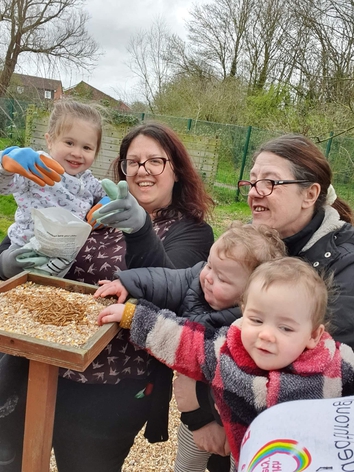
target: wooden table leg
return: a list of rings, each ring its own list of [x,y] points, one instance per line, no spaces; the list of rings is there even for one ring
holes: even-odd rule
[[[22,472],[49,472],[52,443],[53,430],[58,378],[58,367],[33,360],[30,360],[27,397],[25,423],[24,443],[22,463]]]

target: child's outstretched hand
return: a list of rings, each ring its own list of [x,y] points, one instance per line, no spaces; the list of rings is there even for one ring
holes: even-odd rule
[[[99,283],[101,285],[94,294],[94,298],[116,295],[118,299],[118,303],[124,303],[128,296],[128,292],[119,279],[113,281],[105,280],[100,280]]]
[[[100,326],[107,323],[118,322],[120,322],[122,318],[125,307],[125,305],[123,304],[113,304],[102,310],[102,311],[98,316],[97,322]]]
[[[46,185],[52,186],[61,180],[60,174],[64,174],[64,168],[57,162],[53,159],[37,152],[30,148],[20,148],[15,146],[5,149],[1,154],[0,160],[3,168],[7,172],[19,174],[33,181],[42,187]]]
[[[121,181],[116,184],[108,179],[102,179],[102,186],[112,201],[93,213],[92,218],[97,221],[97,224],[101,224],[115,228],[127,233],[132,233],[136,232],[143,227],[147,215],[144,209],[139,204],[133,195],[129,191],[128,185],[126,181]]]

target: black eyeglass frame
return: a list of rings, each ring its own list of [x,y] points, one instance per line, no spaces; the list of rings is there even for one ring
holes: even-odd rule
[[[272,194],[275,186],[289,184],[309,183],[313,181],[307,180],[283,180],[263,179],[259,179],[253,183],[247,180],[242,180],[238,181],[238,188],[240,191],[241,195],[246,196],[249,194],[250,190],[254,187],[256,190],[257,194],[261,196],[262,197],[268,196]],[[263,193],[264,194],[259,193],[258,189],[257,188],[257,183],[262,181],[265,181],[270,182],[272,186],[270,192],[265,194]],[[250,187],[246,194],[243,194],[241,189],[246,186],[246,185]],[[243,182],[248,183],[245,185],[239,185]]]
[[[123,159],[119,161],[121,170],[125,176],[129,177],[133,177],[137,175],[141,166],[143,166],[145,170],[148,175],[156,176],[160,175],[164,172],[166,165],[167,162],[170,162],[170,159],[163,157],[157,157],[153,158],[149,158],[143,162],[139,162],[135,161],[132,159]],[[157,174],[153,174],[147,169],[145,164],[150,161],[152,160],[156,160],[157,159],[162,160],[163,162],[163,166],[162,171]],[[135,174],[131,175],[128,175],[125,170],[124,172],[123,166],[125,161],[127,163],[128,161],[135,162],[138,166]]]

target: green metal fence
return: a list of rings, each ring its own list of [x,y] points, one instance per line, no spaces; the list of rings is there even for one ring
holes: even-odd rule
[[[0,98],[0,137],[8,138],[14,140],[15,142],[19,141],[20,143],[23,138],[25,127],[26,116],[26,112],[27,108],[31,103],[26,101],[19,101],[14,99]]]
[[[208,191],[212,191],[216,176],[217,169],[219,140],[213,135],[206,136],[183,132],[178,132],[179,137],[185,146],[192,160],[197,171],[201,176]],[[101,179],[108,177],[112,177],[111,170],[111,165],[119,153],[119,149],[123,138],[136,123],[132,124],[129,119],[125,123],[120,116],[118,122],[104,122],[102,136],[102,140],[100,150],[91,167],[91,170],[95,177]],[[31,147],[37,150],[46,150],[46,145],[45,134],[48,128],[49,111],[45,111],[34,106],[29,106],[27,110],[26,128],[24,145]]]
[[[234,190],[236,200],[241,199],[236,189],[238,180],[243,178],[248,179],[253,153],[261,144],[277,136],[285,133],[281,131],[276,132],[252,127],[243,127],[232,125],[193,120],[192,119],[145,114],[135,114],[141,120],[154,119],[165,122],[177,131],[206,135],[212,134],[217,135],[219,139],[218,166],[215,183]],[[346,200],[354,207],[354,138],[343,136],[333,137],[333,133],[328,131],[328,139],[318,145],[329,160],[333,173],[333,181],[337,194]]]
[[[262,143],[276,136],[285,134],[281,131],[277,132],[251,127],[244,127],[233,125],[201,121],[189,118],[157,115],[145,113],[131,113],[125,119],[136,118],[138,122],[153,120],[164,122],[181,135],[191,134],[201,136],[218,137],[218,165],[214,184],[230,189],[234,194],[234,199],[241,198],[237,194],[237,181],[241,178],[248,178],[253,153]],[[351,203],[354,209],[354,138],[342,135],[334,138],[329,130],[328,135],[329,139],[319,145],[329,160],[334,176],[333,182],[338,195]],[[21,144],[22,134],[24,134],[26,111],[29,103],[10,99],[0,99],[0,136],[5,136],[16,142],[15,144]]]

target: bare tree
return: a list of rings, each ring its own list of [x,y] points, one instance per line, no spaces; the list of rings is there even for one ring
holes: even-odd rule
[[[211,80],[216,77],[215,71],[195,49],[192,44],[184,41],[176,35],[172,35],[169,42],[169,50],[168,55],[172,73],[174,77],[178,80],[179,77],[196,77],[203,79]]]
[[[61,67],[74,67],[80,69],[90,70],[96,62],[98,47],[85,28],[89,16],[82,10],[83,0],[0,0],[0,30],[1,36],[0,45],[3,57],[2,62],[2,71],[0,75],[0,97],[7,93],[6,92],[20,55],[35,55],[37,59],[44,58],[47,62],[52,64],[60,62]]]
[[[298,66],[309,94],[312,98],[324,102],[338,101],[343,102],[353,99],[354,71],[354,0],[319,0],[315,2],[308,0],[296,0],[296,16],[306,30],[306,35],[309,39],[307,46],[306,53],[302,55],[302,59]]]
[[[170,48],[169,44],[172,38],[165,23],[161,18],[157,18],[149,30],[142,30],[131,38],[127,49],[131,57],[131,61],[128,65],[132,71],[139,79],[143,95],[147,102],[151,111],[154,111],[154,101],[156,96],[161,93],[163,86],[168,80],[171,74]]]
[[[284,65],[288,63],[289,52],[288,45],[288,31],[291,26],[290,16],[286,0],[265,0],[264,2],[255,4],[249,21],[252,27],[248,29],[245,35],[245,66],[244,71],[251,90],[263,90],[270,85],[281,81],[285,73]]]
[[[255,0],[214,0],[214,2],[199,6],[196,4],[190,13],[192,18],[187,24],[188,32],[188,37],[192,47],[194,57],[202,58],[207,68],[212,69],[220,78],[235,77],[241,73],[241,66],[245,35],[248,27],[250,27],[251,12],[255,4]]]

